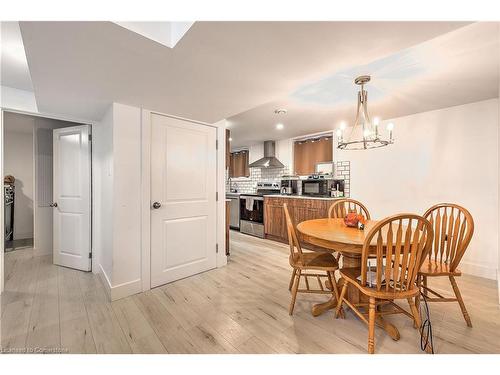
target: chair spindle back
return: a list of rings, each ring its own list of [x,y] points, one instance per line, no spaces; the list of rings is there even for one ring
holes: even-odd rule
[[[352,199],[343,199],[336,202],[330,206],[328,213],[328,218],[344,218],[348,213],[353,212],[364,215],[366,220],[370,220],[370,215],[368,209],[360,202],[356,200]]]
[[[429,221],[419,215],[411,214],[398,214],[380,221],[372,228],[365,239],[362,250],[361,277],[361,285],[366,285],[368,280],[369,258],[376,255],[376,291],[387,292],[391,289],[395,292],[409,291],[416,287],[415,282],[418,272],[431,247],[433,236],[433,228]],[[372,244],[374,237],[376,242]]]
[[[432,245],[432,249],[429,253],[429,261],[433,258],[436,262],[448,264],[451,273],[457,268],[471,240],[474,229],[474,222],[472,216],[467,209],[455,204],[445,203],[441,203],[431,207],[424,213],[424,217],[429,220],[434,229],[434,240]]]

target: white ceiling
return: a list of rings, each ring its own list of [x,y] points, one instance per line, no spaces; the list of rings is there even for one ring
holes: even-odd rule
[[[0,61],[1,72],[0,77],[1,85],[28,91],[32,91],[33,89],[29,70],[18,22],[1,22],[0,42],[1,48],[1,63]]]
[[[369,109],[372,118],[376,116],[386,119],[498,97],[499,79],[499,45],[497,23],[475,23],[440,36],[407,49],[398,51],[394,53],[361,65],[354,64],[345,69],[334,70],[316,80],[311,80],[290,90],[288,94],[277,100],[271,101],[229,118],[233,147],[248,146],[269,139],[275,140],[299,136],[337,128],[342,121],[353,124],[356,112],[358,86],[353,83],[355,77],[362,74],[370,74],[373,80],[367,85]],[[287,114],[278,116],[273,111],[278,108],[284,108],[288,110]],[[275,126],[279,122],[284,124],[284,130],[277,130]]]
[[[296,115],[304,132],[310,132],[309,128],[332,121],[323,108],[294,113],[288,98],[301,87],[329,75],[367,64],[466,25],[460,22],[196,22],[174,48],[170,49],[110,22],[21,22],[21,28],[35,93],[40,111],[81,118],[100,119],[108,105],[114,101],[199,120],[213,122],[244,112],[243,117],[232,117],[235,141],[247,143],[267,138],[270,130],[260,115],[263,104],[284,100],[289,110],[288,119]],[[251,108],[255,108],[255,115],[248,115]],[[283,136],[292,126],[287,124]],[[422,91],[419,97],[429,98]]]

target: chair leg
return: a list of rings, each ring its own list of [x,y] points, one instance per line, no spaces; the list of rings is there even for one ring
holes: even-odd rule
[[[422,275],[422,279],[423,285],[424,286],[423,293],[425,296],[426,297],[428,296],[428,292],[426,288],[427,288],[427,277],[426,275]]]
[[[339,296],[338,285],[335,276],[334,272],[327,272],[328,277],[329,281],[332,286],[333,291],[335,295],[337,302],[339,301]]]
[[[453,288],[454,292],[459,304],[464,318],[466,322],[468,327],[472,327],[472,325],[470,317],[467,311],[463,300],[459,289],[455,279],[453,275],[449,275],[449,278]]]
[[[376,302],[374,297],[370,297],[369,302],[369,319],[368,346],[368,353],[370,354],[374,354],[374,345],[375,347],[374,338],[375,328],[376,306]]]
[[[295,278],[296,270],[294,267],[292,270],[291,278],[290,279],[289,286],[288,290],[291,291],[291,289],[292,289]]]
[[[341,313],[343,300],[347,291],[347,282],[345,282],[342,289],[339,299],[337,303],[336,312],[335,317],[338,318],[339,316],[339,315],[343,317],[343,315],[345,314]]]
[[[289,315],[293,315],[293,312],[296,298],[297,292],[299,286],[301,274],[301,270],[299,268],[297,271],[296,269],[296,274],[295,281],[293,287],[292,293],[292,297],[289,309]]]
[[[412,298],[408,298],[408,303],[414,319],[414,328],[419,329],[421,326],[421,319],[419,311],[416,306],[413,299]]]

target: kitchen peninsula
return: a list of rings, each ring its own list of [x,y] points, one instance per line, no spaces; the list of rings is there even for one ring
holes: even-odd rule
[[[288,239],[287,230],[283,207],[283,204],[286,203],[291,216],[296,225],[303,221],[308,220],[328,217],[328,210],[334,201],[343,198],[319,197],[313,197],[298,195],[264,195],[264,228],[265,238],[287,243]]]

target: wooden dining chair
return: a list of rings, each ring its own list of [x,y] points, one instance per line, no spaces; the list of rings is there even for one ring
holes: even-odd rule
[[[347,199],[342,199],[337,201],[331,205],[328,211],[328,218],[344,218],[348,213],[353,212],[364,215],[366,220],[370,220],[370,215],[368,210],[365,205],[358,201],[353,199],[345,198]]]
[[[345,280],[340,297],[340,301],[337,305],[336,317],[338,317],[343,303],[350,307],[359,318],[368,325],[368,352],[373,355],[375,346],[374,337],[375,323],[378,317],[390,314],[403,313],[413,319],[415,327],[420,327],[421,323],[419,312],[415,304],[414,298],[420,293],[416,284],[417,274],[431,246],[433,237],[433,228],[429,221],[422,217],[414,214],[398,214],[387,218],[377,223],[366,236],[362,249],[361,260],[361,267],[351,268],[341,268],[340,273]],[[367,303],[352,304],[346,297],[347,288],[351,284],[369,299]],[[399,299],[406,299],[410,308],[410,313],[394,302]],[[376,262],[376,266],[372,267],[369,258],[370,254],[376,256],[371,260]],[[381,309],[382,305],[391,305],[391,310]]]
[[[346,198],[337,201],[330,206],[328,212],[328,218],[343,218],[349,213],[354,212],[360,214],[364,216],[366,220],[370,220],[370,215],[368,210],[365,205],[358,201],[350,198]],[[337,252],[336,256],[336,260],[339,261],[340,259],[341,253]]]
[[[472,327],[471,319],[467,311],[457,283],[455,277],[461,276],[461,272],[458,268],[460,262],[471,240],[474,230],[474,222],[472,216],[467,209],[455,204],[443,203],[432,206],[425,212],[424,217],[430,221],[434,229],[434,240],[432,245],[432,249],[421,267],[417,283],[428,302],[458,302],[468,327]],[[448,298],[435,291],[428,286],[428,277],[442,277],[448,277],[456,298]],[[418,296],[416,302],[418,307],[419,301]],[[429,293],[434,296],[429,298]]]
[[[338,264],[335,258],[331,253],[313,252],[304,252],[299,241],[293,220],[290,216],[287,204],[283,204],[284,209],[290,249],[289,263],[292,268],[292,277],[290,281],[290,289],[292,289],[292,297],[289,309],[289,315],[293,314],[297,293],[308,293],[333,294],[338,302],[339,296],[338,288],[334,273],[338,268]],[[309,278],[313,278],[317,280],[320,289],[310,289]],[[326,278],[333,289],[331,291],[324,287],[321,279]],[[300,279],[303,278],[306,288],[304,289],[299,289]]]

